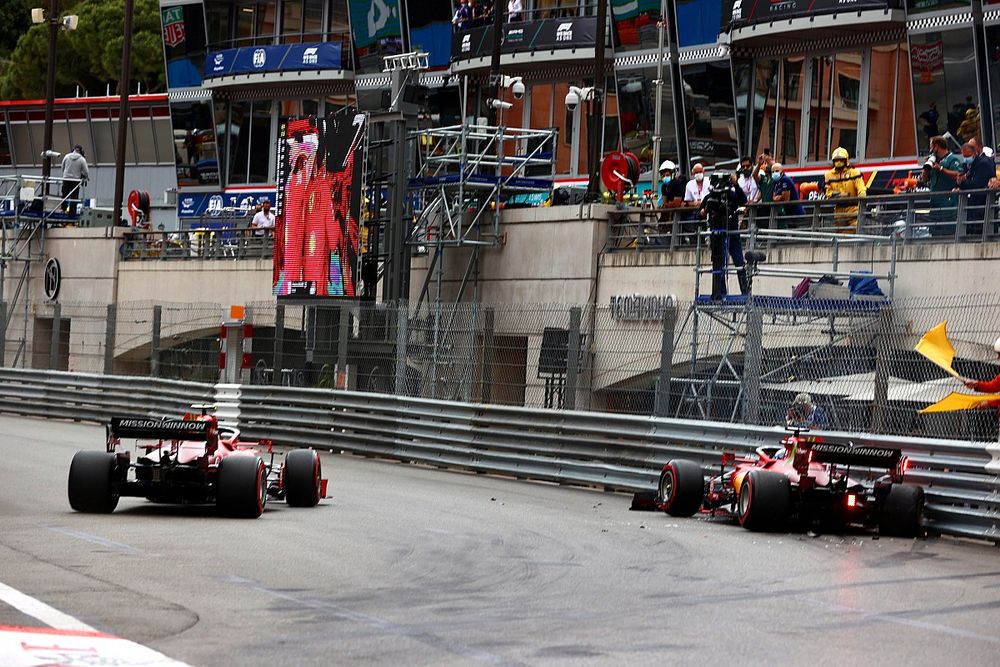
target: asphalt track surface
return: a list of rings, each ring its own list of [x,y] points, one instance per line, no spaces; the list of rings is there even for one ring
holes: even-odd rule
[[[990,545],[954,539],[909,540],[853,536],[758,535],[718,518],[674,519],[660,513],[630,513],[628,496],[324,454],[323,473],[331,479],[331,497],[312,509],[295,509],[273,502],[259,520],[218,519],[211,508],[162,506],[139,499],[123,499],[114,515],[87,515],[71,512],[66,497],[66,475],[75,450],[103,447],[103,427],[0,417],[0,581],[104,632],[133,640],[190,665],[544,665],[747,664],[996,664],[1000,648],[1000,552]],[[37,620],[0,602],[0,625],[44,625]]]

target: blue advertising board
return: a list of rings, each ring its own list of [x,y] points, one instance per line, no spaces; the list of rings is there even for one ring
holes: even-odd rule
[[[248,218],[256,205],[266,199],[273,204],[276,200],[276,189],[261,189],[263,190],[205,193],[186,193],[182,192],[178,195],[177,212],[178,218],[189,221],[194,218],[204,218],[209,221],[213,217],[226,217],[231,218],[234,211],[243,212]]]
[[[289,45],[279,45],[235,48],[210,53],[206,59],[205,78],[265,72],[343,69],[343,58],[342,47],[339,42],[318,42]]]

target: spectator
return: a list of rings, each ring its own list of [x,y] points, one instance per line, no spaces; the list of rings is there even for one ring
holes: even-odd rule
[[[711,190],[711,184],[705,182],[704,166],[700,163],[696,163],[692,168],[692,178],[687,182],[684,199],[685,203],[695,207],[700,207],[703,199]]]
[[[462,0],[453,17],[452,22],[458,31],[464,31],[469,27],[472,18],[472,14],[469,7],[468,0]]]
[[[517,22],[522,20],[523,5],[521,0],[508,0],[507,10],[508,16],[508,22]]]
[[[963,145],[963,161],[966,166],[966,172],[957,177],[958,189],[964,191],[982,190],[988,188],[989,182],[995,175],[995,166],[993,160],[985,155],[981,144],[977,139],[973,138]],[[986,198],[985,193],[968,195],[967,208],[967,221],[975,223],[982,220],[985,212]],[[968,224],[966,232],[971,235],[982,235],[982,224]]]
[[[921,113],[919,117],[924,134],[930,139],[938,135],[938,123],[940,116],[936,106],[936,102],[929,102],[928,109]]]
[[[743,191],[749,204],[757,203],[761,201],[761,195],[757,181],[753,173],[753,165],[749,156],[743,156],[740,161],[740,170],[737,179],[737,184]]]
[[[965,110],[963,119],[958,129],[958,135],[963,138],[967,137],[971,139],[978,136],[980,132],[980,119],[978,111],[973,107]]]
[[[493,23],[494,9],[494,4],[493,0],[483,0],[479,7],[479,14],[482,24],[486,25],[490,25]]]
[[[89,171],[83,148],[79,144],[74,146],[72,151],[66,154],[62,161],[62,187],[61,191],[66,211],[69,215],[76,215],[81,183],[86,183],[89,178]]]
[[[789,203],[801,201],[797,187],[791,177],[784,173],[782,165],[774,162],[771,167],[772,197],[774,202],[789,202],[778,211],[778,229],[786,229],[789,222],[795,222],[805,216],[805,212],[800,203]]]
[[[863,197],[867,196],[867,187],[860,171],[850,164],[850,156],[846,149],[839,147],[832,152],[832,168],[826,172],[824,177],[825,193],[826,198]],[[859,208],[858,204],[848,204],[835,206],[834,219],[834,224],[841,232],[852,233],[856,231]]]
[[[482,25],[481,12],[476,0],[468,0],[468,6],[470,18],[470,22],[469,23],[470,27],[477,27]]]
[[[752,172],[761,194],[760,203],[769,203],[773,202],[773,191],[774,181],[771,174],[772,157],[767,153],[763,153],[758,157],[757,164]],[[779,212],[773,207],[769,207],[762,211],[758,217],[758,227],[764,229],[769,228],[772,214],[776,216]]]
[[[686,184],[684,180],[679,177],[679,171],[675,163],[670,160],[665,160],[660,166],[661,185],[660,186],[660,205],[664,208],[675,208],[683,205],[686,191]]]
[[[251,226],[256,236],[263,236],[271,232],[268,230],[273,230],[275,226],[275,215],[270,211],[271,203],[269,199],[264,199],[261,203],[262,207],[260,211],[255,214],[251,222]]]
[[[811,397],[808,393],[798,393],[786,413],[786,422],[788,426],[803,429],[822,429],[827,428],[828,422],[825,412],[822,408],[814,404]]]
[[[958,178],[963,172],[961,160],[949,150],[947,140],[942,136],[933,136],[930,141],[930,155],[923,166],[921,180],[930,191],[936,193],[949,193],[956,187]],[[956,220],[956,197],[950,194],[933,196],[930,199],[931,210],[928,217],[932,236],[953,236],[955,232],[955,224],[944,224]]]
[[[979,392],[993,394],[1000,393],[1000,374],[997,374],[992,380],[984,381],[966,380],[965,384],[968,388]],[[1000,408],[1000,400],[996,400],[990,401],[984,400],[976,407],[981,408]],[[993,349],[997,354],[998,360],[1000,360],[1000,337],[994,343]]]

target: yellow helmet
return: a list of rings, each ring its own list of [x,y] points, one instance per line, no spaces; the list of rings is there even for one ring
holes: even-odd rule
[[[832,152],[831,160],[844,159],[842,160],[849,161],[849,154],[847,150],[842,147],[838,147]]]

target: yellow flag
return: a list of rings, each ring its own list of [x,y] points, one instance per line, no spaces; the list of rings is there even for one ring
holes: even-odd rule
[[[951,367],[956,351],[948,339],[946,329],[947,321],[944,321],[926,332],[917,344],[914,349],[954,377],[959,377],[959,374]]]
[[[953,392],[941,400],[921,410],[919,414],[957,411],[975,409],[982,401],[990,401],[1000,399],[1000,394],[965,394]]]

